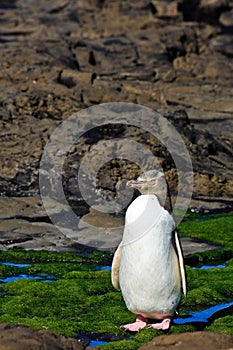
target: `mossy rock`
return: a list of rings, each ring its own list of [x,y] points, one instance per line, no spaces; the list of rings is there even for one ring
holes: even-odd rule
[[[111,284],[110,271],[95,271],[95,265],[106,265],[111,263],[111,256],[100,252],[94,253],[88,256],[83,256],[70,253],[53,253],[41,251],[9,251],[0,252],[0,260],[23,263],[32,263],[31,266],[21,268],[10,266],[0,265],[0,278],[21,274],[44,276],[53,276],[56,280],[52,282],[46,282],[24,279],[0,285],[0,322],[25,324],[40,329],[45,327],[51,330],[66,336],[75,336],[80,332],[89,333],[93,332],[106,333],[122,336],[126,339],[100,346],[101,349],[137,349],[143,344],[164,332],[151,329],[145,329],[136,334],[130,334],[121,328],[120,325],[134,321],[135,316],[127,310],[121,294],[113,288]],[[187,267],[188,293],[187,297],[183,297],[180,307],[180,314],[184,316],[191,311],[198,311],[220,303],[232,301],[233,293],[232,277],[233,269],[233,260],[229,254],[229,259],[226,263],[226,268],[222,269],[218,268],[204,270]],[[233,221],[233,216],[210,216],[200,220],[193,216],[190,221],[184,221],[180,226],[181,234],[204,239],[210,239],[225,246],[216,256],[223,256],[222,253],[232,249],[230,225]],[[213,318],[203,329],[223,332],[229,334],[233,334],[233,316],[228,314],[215,320]],[[195,324],[189,324],[181,325],[173,324],[167,334],[195,331],[197,328]],[[215,254],[207,252],[198,254],[200,262],[205,255],[205,263],[212,263]]]
[[[99,251],[95,251],[87,256],[86,254],[82,255],[68,252],[61,253],[51,252],[40,250],[36,251],[32,250],[23,251],[25,250],[18,250],[10,249],[6,251],[0,251],[0,261],[7,261],[25,263],[50,263],[54,262],[61,263],[86,263],[93,264],[97,265],[102,264],[107,260],[109,260],[109,255]]]
[[[186,236],[194,238],[202,239],[208,241],[221,245],[223,249],[214,250],[210,250],[205,252],[193,254],[197,258],[196,260],[201,264],[222,262],[232,258],[233,256],[233,244],[232,235],[233,219],[233,215],[201,215],[193,214],[190,221],[183,220],[178,227],[181,238]]]
[[[229,316],[222,317],[213,321],[213,322],[210,326],[206,327],[206,331],[217,332],[217,333],[232,334],[233,336],[233,316],[227,315]]]

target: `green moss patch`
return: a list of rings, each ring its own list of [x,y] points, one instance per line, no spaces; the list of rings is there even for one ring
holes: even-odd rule
[[[8,250],[6,251],[0,251],[0,261],[9,261],[17,263],[17,262],[22,263],[50,263],[54,262],[61,263],[82,263],[99,265],[102,264],[102,265],[107,261],[109,261],[109,255],[102,252],[96,251],[86,256],[67,252],[59,254],[55,252],[49,252],[41,250],[37,251],[29,250],[25,251],[21,250]]]
[[[195,253],[194,256],[199,263],[200,264],[210,264],[225,261],[233,257],[233,215],[206,215],[188,214],[189,220],[185,220],[178,225],[179,232],[181,237],[189,237],[196,238],[204,240],[221,245],[223,247],[220,249],[212,250],[200,253]]]
[[[115,291],[111,284],[110,271],[95,271],[95,265],[111,265],[111,256],[98,252],[85,256],[68,253],[53,253],[42,251],[9,251],[0,252],[0,261],[9,261],[17,263],[31,263],[31,266],[20,268],[12,266],[0,265],[0,279],[8,276],[12,276],[24,273],[28,275],[51,275],[58,280],[51,282],[46,282],[24,279],[0,285],[0,322],[20,323],[40,329],[45,327],[51,330],[66,336],[75,336],[79,333],[87,334],[93,332],[108,334],[120,335],[126,339],[100,346],[100,349],[118,350],[123,349],[136,349],[156,336],[165,333],[151,329],[145,329],[136,334],[130,334],[122,329],[120,325],[134,321],[136,317],[127,310],[120,292]],[[180,315],[187,315],[189,311],[199,311],[220,303],[232,301],[233,297],[232,277],[233,273],[233,260],[229,254],[226,268],[222,269],[218,268],[204,270],[187,267],[188,293],[187,297],[183,297],[180,307]],[[216,251],[219,255],[208,252],[198,254],[199,262],[212,263],[216,257],[222,256],[223,252],[230,252],[233,246],[231,229],[233,221],[233,217],[228,215],[224,216],[217,215],[199,219],[195,216],[179,225],[181,235],[211,240],[224,246],[222,250]],[[219,316],[206,325],[205,330],[222,332],[233,335],[233,317],[229,314]],[[195,324],[178,325],[173,324],[167,334],[178,333],[197,330]]]
[[[215,320],[213,322],[210,326],[206,327],[206,331],[216,332],[221,333],[229,334],[233,334],[233,330],[232,332],[233,326],[233,317],[229,315],[228,316],[222,317]]]
[[[233,283],[232,285],[233,267],[229,266],[225,268],[204,269],[203,270],[186,267],[187,275],[188,288],[188,292],[187,296],[184,301],[185,305],[188,306],[196,307],[196,305],[203,305],[210,306],[215,304],[219,302],[227,302],[233,300]]]

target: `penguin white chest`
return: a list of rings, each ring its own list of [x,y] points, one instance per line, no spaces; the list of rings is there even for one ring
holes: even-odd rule
[[[120,286],[124,299],[129,310],[136,313],[159,313],[172,315],[180,300],[181,294],[181,283],[179,265],[177,256],[173,246],[172,237],[172,232],[174,228],[174,222],[172,216],[160,205],[156,195],[141,195],[130,205],[127,211],[124,233],[122,243],[122,251],[119,275]]]

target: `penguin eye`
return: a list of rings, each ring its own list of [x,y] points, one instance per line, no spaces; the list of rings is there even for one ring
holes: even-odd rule
[[[154,184],[158,181],[156,179],[152,179],[148,181],[150,182],[148,183],[153,184]]]

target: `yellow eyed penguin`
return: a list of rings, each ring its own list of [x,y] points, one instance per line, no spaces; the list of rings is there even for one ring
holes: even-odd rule
[[[144,173],[136,180],[131,180],[127,182],[127,186],[133,187],[139,189],[141,195],[132,202],[126,211],[124,232],[122,241],[115,252],[112,264],[112,283],[115,288],[121,290],[124,299],[127,307],[132,313],[136,314],[136,322],[122,326],[126,329],[132,331],[138,331],[147,325],[152,328],[165,330],[169,328],[172,317],[181,299],[182,291],[186,295],[186,287],[185,272],[182,253],[180,244],[172,215],[163,206],[164,199],[162,195],[167,184],[163,173],[156,170],[149,170]]]

